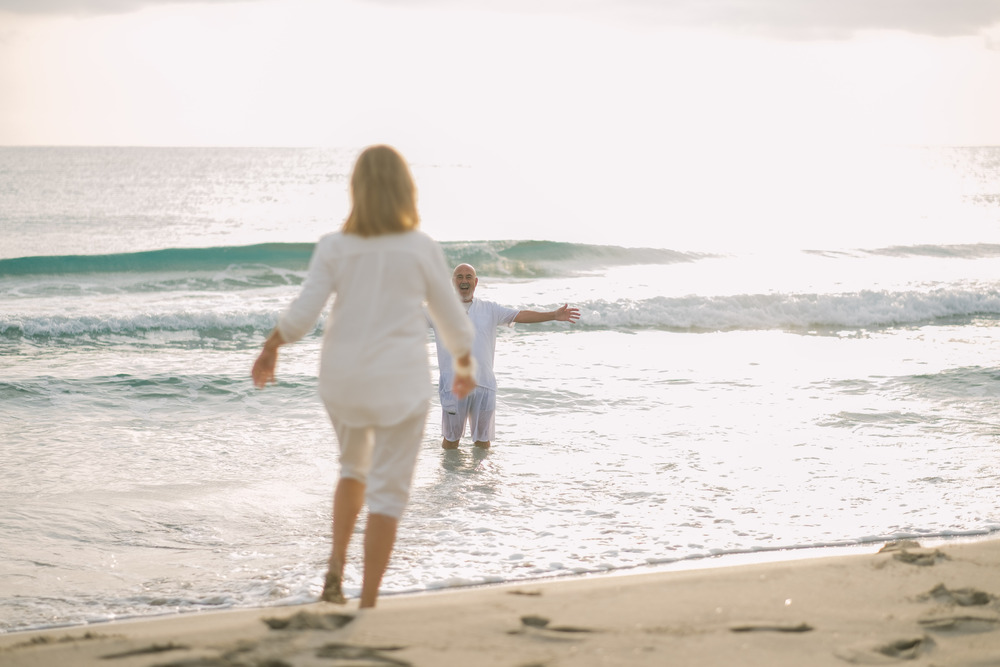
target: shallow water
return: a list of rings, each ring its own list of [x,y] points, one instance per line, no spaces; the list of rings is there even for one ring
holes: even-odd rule
[[[879,229],[868,246],[791,248],[761,245],[738,252],[663,246],[626,247],[565,242],[447,241],[449,262],[475,261],[481,274],[480,296],[518,307],[549,309],[567,302],[581,308],[581,322],[518,326],[498,331],[498,439],[490,453],[440,451],[436,406],[431,411],[411,501],[384,586],[385,594],[642,566],[711,554],[861,543],[905,536],[980,534],[1000,529],[995,499],[1000,381],[1000,238],[975,234],[984,217],[1000,218],[981,177],[951,201],[955,234],[926,245],[927,230]],[[315,394],[318,333],[282,352],[278,385],[255,392],[248,376],[258,345],[300,285],[311,243],[280,234],[285,204],[321,219],[322,204],[338,200],[322,188],[341,182],[349,164],[340,152],[221,153],[129,154],[120,170],[86,172],[105,189],[139,169],[156,195],[147,207],[134,192],[99,198],[86,182],[40,204],[41,181],[62,169],[78,180],[93,160],[114,161],[115,149],[38,150],[46,155],[36,173],[22,172],[17,206],[2,209],[7,240],[0,263],[0,452],[4,461],[0,496],[0,631],[188,610],[309,601],[319,595],[328,550],[330,497],[337,474],[334,436]],[[95,254],[93,242],[138,215],[140,222]],[[354,544],[345,589],[358,593],[360,544]],[[256,199],[249,196],[262,173],[286,175]],[[0,163],[13,170],[24,156],[0,148]],[[179,247],[172,255],[144,252]]]

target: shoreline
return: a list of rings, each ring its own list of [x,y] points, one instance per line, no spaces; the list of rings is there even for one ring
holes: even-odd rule
[[[166,667],[330,664],[330,659],[353,660],[355,664],[438,665],[648,665],[676,664],[805,665],[890,664],[901,661],[935,666],[1000,664],[1000,538],[994,535],[966,536],[815,549],[757,552],[674,562],[634,569],[383,596],[377,609],[358,612],[356,599],[343,606],[325,603],[195,612],[0,634],[0,664],[11,667],[64,664]]]
[[[714,553],[703,553],[613,568],[603,568],[566,573],[546,574],[521,579],[473,582],[419,589],[384,592],[380,593],[380,600],[403,597],[467,591],[496,587],[570,581],[595,577],[625,576],[734,566],[874,553],[887,544],[905,540],[914,540],[925,546],[1000,539],[1000,527],[985,530],[921,536],[907,534],[891,538],[871,539],[862,541],[725,551]],[[109,624],[148,620],[159,620],[182,615],[296,608],[314,603],[314,601],[285,601],[272,604],[253,606],[210,607],[182,609],[108,619],[39,625],[7,630],[0,629],[0,638],[14,634],[39,633],[105,626]]]

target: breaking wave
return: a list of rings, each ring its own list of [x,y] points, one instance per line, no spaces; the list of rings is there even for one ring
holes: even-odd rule
[[[653,328],[694,332],[748,330],[774,330],[803,331],[902,327],[982,318],[993,319],[1000,317],[1000,291],[981,292],[953,289],[941,289],[924,292],[884,292],[868,291],[840,294],[744,294],[721,296],[657,297],[641,300],[598,300],[580,303],[581,319],[574,327],[590,329],[640,329]],[[157,332],[190,332],[204,338],[229,339],[245,335],[267,333],[278,318],[278,310],[221,312],[209,311],[148,312],[116,316],[62,315],[19,317],[15,314],[0,314],[0,337],[9,338],[98,337],[108,335],[145,336]],[[572,328],[560,322],[547,326]],[[558,303],[538,307],[555,309]]]

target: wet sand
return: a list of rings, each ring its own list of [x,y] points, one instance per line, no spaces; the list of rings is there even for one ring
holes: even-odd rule
[[[891,664],[976,667],[1000,664],[1000,539],[919,544],[907,541],[872,547],[871,552],[736,564],[727,556],[693,568],[551,580],[382,598],[377,609],[358,613],[356,602],[200,613],[0,635],[0,666],[153,667],[308,667],[312,666],[545,667],[604,665],[736,665],[760,667]]]

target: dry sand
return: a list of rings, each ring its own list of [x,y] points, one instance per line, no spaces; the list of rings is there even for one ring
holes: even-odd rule
[[[980,667],[1000,665],[1000,539],[929,544],[895,543],[875,552],[734,565],[725,556],[706,568],[574,578],[382,598],[377,609],[358,614],[355,601],[343,606],[321,603],[292,607],[200,613],[0,636],[0,666],[203,667],[412,666],[431,667],[546,667],[602,665],[799,667],[886,664]]]

